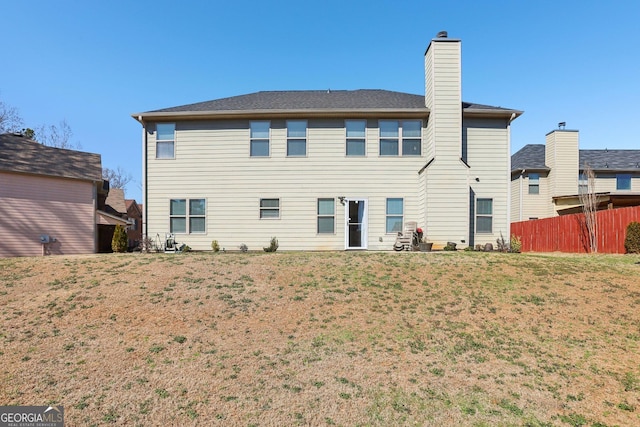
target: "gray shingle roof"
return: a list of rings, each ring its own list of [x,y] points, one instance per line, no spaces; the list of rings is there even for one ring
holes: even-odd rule
[[[338,111],[379,110],[410,110],[428,112],[423,95],[419,95],[385,90],[368,89],[358,90],[317,90],[295,91],[264,91],[203,102],[150,111],[142,114],[181,113],[234,112],[303,111],[334,110]],[[520,111],[485,105],[465,102],[461,106],[466,110],[493,112],[516,112],[520,115]]]
[[[640,170],[640,150],[603,150],[597,149],[599,150],[580,150],[579,164],[581,169],[586,162],[595,170]]]
[[[545,164],[545,145],[541,144],[528,144],[511,156],[512,171],[525,169],[538,170],[550,170]]]
[[[101,155],[97,154],[45,146],[22,136],[11,134],[0,134],[0,171],[15,172],[95,181],[102,181]]]
[[[394,109],[399,108],[426,109],[423,96],[382,90],[309,90],[305,91],[264,91],[192,104],[156,110],[150,112],[171,112],[253,110],[293,110],[316,109],[372,109],[383,108]]]
[[[616,171],[627,171],[640,170],[640,150],[619,150],[581,149],[579,152],[579,168],[582,169],[585,163],[589,164],[593,170],[603,171],[607,170]],[[527,169],[534,170],[549,169],[545,164],[545,144],[528,144],[511,156],[512,171]]]

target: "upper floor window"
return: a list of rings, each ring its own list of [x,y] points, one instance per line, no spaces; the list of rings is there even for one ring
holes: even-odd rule
[[[399,156],[399,125],[398,121],[382,120],[379,122],[380,142],[379,140],[380,148],[380,156]]]
[[[332,234],[335,232],[335,202],[333,198],[322,198],[317,200],[317,234],[323,234],[325,233]]]
[[[386,233],[393,233],[402,232],[403,228],[403,198],[387,198],[386,203]]]
[[[156,159],[171,159],[175,158],[175,123],[158,123],[156,126]]]
[[[170,233],[205,233],[206,209],[205,199],[170,199]]]
[[[271,218],[280,218],[280,206],[279,199],[260,199],[260,219]]]
[[[379,120],[380,140],[380,156],[396,156],[400,155],[400,146],[399,141],[402,140],[402,156],[420,156],[422,143],[421,134],[422,124],[420,120],[408,120],[404,121],[388,120]]]
[[[528,177],[529,179],[529,183],[528,187],[529,191],[529,194],[539,194],[539,179],[540,177],[538,173],[529,173]]]
[[[268,157],[270,153],[270,121],[250,121],[250,157]]]
[[[421,156],[421,129],[422,125],[420,120],[415,121],[402,121],[402,156]]]
[[[579,185],[578,190],[579,188],[579,194],[585,194],[589,192],[589,182],[587,177],[585,173],[580,173],[579,178]]]
[[[306,156],[307,128],[307,120],[287,120],[287,156]]]
[[[476,233],[492,233],[492,225],[493,207],[492,209],[493,200],[489,198],[478,198],[476,205]]]
[[[365,136],[366,124],[365,120],[345,120],[346,136],[346,156],[365,156],[366,152],[366,141]]]
[[[631,174],[617,174],[616,177],[616,190],[631,190]]]

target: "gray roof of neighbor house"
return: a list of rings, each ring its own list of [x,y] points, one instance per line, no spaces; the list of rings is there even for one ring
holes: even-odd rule
[[[545,145],[541,144],[528,144],[511,156],[511,167],[513,171],[525,169],[534,170],[550,170],[545,164]]]
[[[579,152],[579,168],[582,169],[586,163],[594,170],[603,171],[607,170],[616,171],[629,171],[636,170],[640,171],[640,150],[581,149]],[[550,170],[545,164],[545,150],[546,148],[544,144],[528,144],[511,156],[512,169],[512,173],[523,169],[532,170]]]
[[[317,90],[295,91],[264,91],[226,98],[133,114],[133,118],[158,118],[176,116],[198,116],[232,114],[268,114],[288,112],[306,113],[349,112],[411,112],[426,115],[430,111],[425,105],[425,96],[392,91],[362,89],[360,90]],[[520,115],[522,111],[471,103],[463,103],[462,107],[465,111],[479,113],[509,115],[513,113]]]
[[[33,174],[96,181],[102,181],[102,173],[101,156],[97,154],[46,146],[20,135],[6,133],[8,134],[0,134],[0,171]]]
[[[124,190],[116,188],[110,188],[108,195],[105,201],[105,211],[112,214],[127,214],[127,208],[124,196]]]

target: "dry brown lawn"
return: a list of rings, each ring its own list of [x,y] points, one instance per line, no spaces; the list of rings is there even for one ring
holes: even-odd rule
[[[640,426],[640,257],[480,253],[279,253],[236,253],[138,254],[0,259],[0,405],[64,405],[67,426],[104,425],[199,425],[266,426],[310,425],[377,426],[407,425],[448,426]]]

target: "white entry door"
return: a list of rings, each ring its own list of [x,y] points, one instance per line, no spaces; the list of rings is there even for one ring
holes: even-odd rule
[[[352,249],[367,249],[367,199],[347,199],[345,206],[345,247],[347,250]]]

